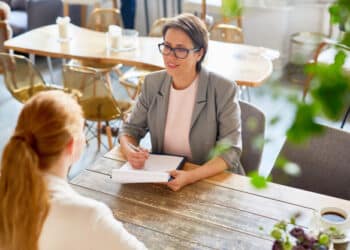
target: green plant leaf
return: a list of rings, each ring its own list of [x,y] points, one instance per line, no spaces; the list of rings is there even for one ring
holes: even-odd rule
[[[350,47],[350,27],[348,31],[344,33],[341,43],[345,45]],[[347,21],[347,25],[345,29],[349,26],[350,26]]]
[[[333,4],[333,5],[329,7],[329,12],[331,17],[331,21],[333,24],[341,22],[340,21],[340,8],[338,4]]]
[[[296,218],[294,217],[293,216],[290,220],[290,222],[292,225],[296,225]]]
[[[215,146],[209,153],[208,159],[212,159],[220,155],[221,155],[231,149],[232,145],[233,144],[228,141],[224,140],[223,141],[219,141]]]
[[[328,246],[330,242],[329,236],[327,234],[323,233],[320,234],[318,239],[320,244],[323,245]]]
[[[287,227],[287,222],[283,221],[280,221],[273,226],[284,231],[286,231]]]
[[[272,126],[278,123],[281,119],[282,118],[278,115],[277,115],[273,117],[272,118],[269,122],[270,125]]]
[[[270,235],[275,239],[278,240],[282,239],[282,234],[281,230],[280,230],[276,228],[274,229],[273,229]]]
[[[271,178],[266,178],[262,176],[259,175],[258,171],[253,171],[248,174],[251,178],[251,182],[252,186],[258,189],[262,189],[267,187],[268,183],[268,182],[270,179]]]
[[[275,165],[277,168],[283,169],[285,165],[288,161],[285,157],[281,156],[278,156],[276,160]]]
[[[221,8],[223,16],[228,17],[237,17],[242,15],[242,9],[243,11],[241,0],[222,0],[222,6]]]
[[[297,110],[295,115],[294,120],[290,128],[288,129],[287,134],[287,139],[291,141],[291,142],[300,143],[304,141],[313,135],[322,133],[322,126],[316,123],[315,120],[315,106],[308,104],[303,103],[299,103],[297,107]]]

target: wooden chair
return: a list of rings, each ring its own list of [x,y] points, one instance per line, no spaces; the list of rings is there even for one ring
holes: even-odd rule
[[[90,15],[88,21],[88,28],[98,31],[103,32],[107,32],[108,30],[109,25],[117,25],[123,27],[121,15],[119,10],[115,8],[95,8]]]
[[[318,193],[334,196],[349,200],[350,198],[350,170],[349,166],[350,158],[349,150],[350,140],[350,134],[345,131],[324,126],[324,133],[313,137],[308,141],[302,144],[293,144],[287,141],[285,142],[279,155],[287,160],[298,164],[301,169],[301,175],[296,177],[288,176],[279,168],[276,162],[272,172],[272,181],[278,183]]]
[[[112,149],[113,145],[112,140],[112,131],[109,122],[116,119],[123,119],[127,113],[131,111],[132,103],[127,101],[116,100],[113,94],[109,84],[106,80],[103,73],[94,68],[79,66],[63,65],[63,77],[64,87],[67,89],[71,89],[79,91],[81,95],[79,102],[82,107],[84,114],[84,118],[89,121],[97,122],[98,124],[97,134],[98,144],[98,149],[100,149],[101,139],[100,132],[101,134],[101,122],[106,122],[106,131],[109,149]]]
[[[149,34],[150,37],[162,37],[162,34],[163,26],[168,22],[169,18],[159,18],[154,21],[151,27]]]
[[[12,30],[10,26],[6,20],[4,21],[0,21],[0,52],[8,52],[6,48],[5,50],[4,43],[4,42],[12,37]]]
[[[8,18],[10,14],[11,11],[10,8],[7,3],[3,2],[0,2],[0,52],[8,52],[5,48],[4,46],[4,42],[9,39],[12,38],[13,32],[8,22]],[[3,70],[1,66],[0,67],[0,73],[3,73]]]
[[[234,25],[226,23],[216,23],[210,31],[209,36],[210,34],[210,39],[213,40],[230,43],[243,43],[244,39],[243,38],[243,33],[242,29]],[[249,88],[245,86],[240,86],[242,93],[246,92],[247,98],[247,99],[250,103],[250,95]]]
[[[29,98],[35,94],[40,91],[57,89],[62,90],[64,89],[62,87],[46,84],[39,71],[35,67],[30,60],[23,56],[16,55],[12,55],[5,53],[0,53],[0,64],[3,70],[5,84],[12,96],[22,103],[26,102]]]
[[[264,138],[265,130],[265,116],[263,112],[255,106],[243,101],[240,101],[241,114],[242,130],[242,148],[241,163],[246,173],[251,171],[258,170],[260,163],[263,150],[263,146],[259,148],[254,141],[260,137]]]
[[[216,23],[210,31],[210,39],[213,40],[225,42],[236,43],[243,43],[244,39],[243,38],[243,34],[242,29],[236,26],[231,24],[221,23]]]

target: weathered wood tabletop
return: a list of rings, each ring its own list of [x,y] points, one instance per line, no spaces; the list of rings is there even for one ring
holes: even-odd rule
[[[350,201],[340,199],[270,183],[268,188],[261,191],[255,189],[250,185],[250,178],[229,173],[224,173],[188,186],[177,192],[171,191],[163,184],[120,184],[113,182],[110,177],[112,169],[120,167],[124,162],[104,157],[100,159],[92,166],[73,179],[71,183],[72,187],[81,194],[106,203],[112,210],[116,218],[123,222],[128,231],[135,235],[150,249],[271,249],[273,241],[269,235],[270,230],[276,222],[283,219],[288,220],[296,213],[302,214],[297,220],[297,224],[307,228],[313,215],[314,211],[326,206],[338,206],[350,211]],[[184,168],[192,168],[190,164]]]

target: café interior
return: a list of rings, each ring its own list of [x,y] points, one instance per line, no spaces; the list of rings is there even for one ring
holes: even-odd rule
[[[344,232],[342,238],[332,237],[330,249],[350,249],[350,158],[349,149],[350,141],[349,126],[350,98],[350,6],[347,13],[347,23],[343,26],[335,21],[330,7],[342,1],[324,0],[135,0],[134,12],[122,8],[125,1],[115,0],[0,0],[0,69],[0,154],[11,136],[24,103],[38,92],[58,89],[76,95],[84,112],[86,145],[80,160],[71,167],[67,180],[78,193],[103,202],[112,209],[114,216],[123,223],[128,231],[134,234],[150,249],[271,249],[276,238],[271,232],[278,221],[287,221],[288,228],[294,225],[288,220],[297,213],[295,224],[307,231],[314,231],[326,226],[322,222],[323,209],[342,215],[343,221],[331,225]],[[128,118],[140,94],[145,77],[152,72],[164,69],[164,64],[157,45],[163,41],[162,29],[168,20],[182,13],[193,13],[205,23],[209,38],[209,49],[203,63],[206,68],[236,83],[239,90],[243,147],[241,161],[247,176],[225,173],[211,177],[174,192],[158,184],[122,184],[114,182],[110,171],[120,167],[125,159],[119,149],[118,133],[122,125]],[[147,133],[139,145],[151,151],[151,138]],[[97,91],[91,92],[86,84],[92,84]],[[106,105],[105,112],[101,112],[101,105]],[[323,131],[316,134],[314,127]],[[340,50],[344,58],[339,61]]]

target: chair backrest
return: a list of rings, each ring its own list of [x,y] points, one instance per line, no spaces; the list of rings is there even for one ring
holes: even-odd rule
[[[149,36],[152,37],[162,37],[162,31],[164,26],[169,19],[170,18],[159,18],[154,21],[150,29]]]
[[[246,102],[240,101],[242,127],[242,147],[241,163],[246,173],[251,171],[258,170],[263,150],[263,145],[260,146],[255,144],[259,137],[264,137],[265,131],[265,116],[263,112],[256,107]]]
[[[243,38],[243,34],[242,29],[234,25],[230,24],[223,23],[219,23],[214,25],[210,32],[210,39],[213,40],[225,42],[236,43],[243,43],[244,39]]]
[[[74,90],[78,90],[81,95],[79,99],[79,102],[83,110],[85,119],[95,121],[107,121],[119,118],[122,116],[122,112],[118,105],[118,104],[113,95],[108,83],[104,77],[102,72],[90,67],[79,66],[63,65],[63,80],[65,89]]]
[[[117,25],[122,27],[122,20],[121,15],[119,10],[114,8],[97,8],[92,11],[92,12],[89,17],[88,23],[88,27],[91,29],[102,32],[107,32],[108,30],[109,25]]]
[[[287,175],[278,167],[276,162],[271,174],[273,183],[274,182],[319,193],[334,196],[345,199],[350,199],[350,155],[349,151],[350,139],[350,135],[348,132],[324,126],[324,133],[318,136],[316,135],[306,142],[302,144],[293,144],[287,141],[285,142],[279,155],[287,160],[298,164],[301,170],[300,176],[292,177]]]
[[[4,41],[5,41],[11,38],[13,33],[12,30],[12,29],[8,23],[8,18],[11,12],[10,8],[8,4],[4,2],[0,2],[0,52],[7,52],[7,51],[4,47]],[[0,72],[2,72],[2,69],[0,69]]]
[[[11,8],[10,7],[6,2],[2,1],[0,3],[0,20],[7,20],[9,17],[11,12]]]
[[[5,84],[8,89],[15,98],[21,102],[24,102],[30,98],[34,94],[39,91],[44,90],[46,86],[45,82],[40,73],[35,67],[30,60],[23,56],[15,55],[11,55],[7,53],[0,53],[0,64],[3,70]]]

